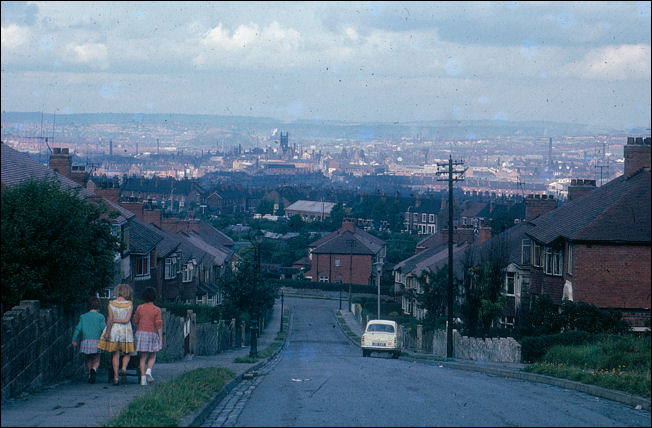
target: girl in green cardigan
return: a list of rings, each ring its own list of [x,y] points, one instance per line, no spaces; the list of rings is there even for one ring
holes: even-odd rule
[[[105,317],[99,312],[100,306],[100,300],[96,297],[91,297],[88,302],[88,307],[89,311],[81,316],[73,334],[72,343],[73,347],[76,347],[79,336],[81,335],[80,353],[86,354],[86,363],[88,374],[88,383],[95,383],[96,374],[100,361],[100,351],[97,346],[103,330],[106,324]]]

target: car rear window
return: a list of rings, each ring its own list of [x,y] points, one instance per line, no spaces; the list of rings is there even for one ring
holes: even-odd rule
[[[372,324],[367,327],[367,331],[370,332],[379,332],[394,333],[395,331],[394,327],[392,325],[386,324]]]

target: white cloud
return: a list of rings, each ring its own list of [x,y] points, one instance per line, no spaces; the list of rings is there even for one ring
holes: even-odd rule
[[[13,24],[6,27],[1,27],[1,45],[2,49],[16,49],[21,47],[29,43],[30,39],[30,32],[28,28],[20,26]]]
[[[576,65],[569,67],[569,72],[579,77],[607,80],[650,79],[651,59],[651,52],[650,45],[642,44],[634,45],[609,46],[592,50],[586,54],[582,60]]]
[[[106,60],[107,62],[108,51],[106,45],[99,43],[87,43],[79,45],[79,44],[70,43],[66,45],[67,59],[73,62],[98,66],[105,69],[107,66]]]

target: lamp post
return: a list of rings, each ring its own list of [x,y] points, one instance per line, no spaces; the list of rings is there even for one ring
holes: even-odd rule
[[[376,270],[377,294],[377,319],[381,319],[380,316],[380,282],[383,264],[382,261],[377,261],[379,262],[374,263]]]
[[[284,295],[282,290],[281,292],[281,313],[280,328],[280,332],[283,332],[283,305]]]
[[[258,297],[260,277],[261,273],[261,260],[260,249],[263,239],[263,233],[258,229],[253,236],[253,242],[256,247],[256,273],[254,283],[253,296],[255,302]],[[258,315],[258,307],[254,306],[251,316],[250,327],[250,357],[258,358],[257,349]]]

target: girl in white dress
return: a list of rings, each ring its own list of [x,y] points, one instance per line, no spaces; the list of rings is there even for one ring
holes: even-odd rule
[[[112,353],[112,363],[114,375],[113,384],[119,386],[119,374],[124,375],[126,372],[130,357],[130,353],[135,353],[134,338],[131,322],[131,318],[133,309],[132,298],[132,290],[130,286],[126,284],[119,284],[115,289],[116,299],[109,302],[108,307],[108,314],[106,327],[103,332],[100,340],[98,344],[98,348]],[[120,364],[120,354],[123,353],[122,364],[122,371],[118,371]]]

